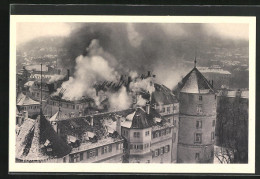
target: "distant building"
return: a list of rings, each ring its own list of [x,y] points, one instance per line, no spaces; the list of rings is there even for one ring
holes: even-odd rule
[[[179,124],[178,147],[178,152],[177,157],[178,163],[212,163],[214,158],[215,129],[216,119],[216,97],[215,92],[212,85],[208,81],[200,72],[195,66],[182,80],[178,85],[176,92],[177,96],[179,100],[180,110]]]
[[[229,88],[230,86],[231,73],[229,71],[225,70],[223,70],[220,66],[216,65],[214,65],[210,67],[198,67],[199,70],[213,86],[215,90],[216,89]]]
[[[95,102],[92,98],[84,97],[78,100],[65,100],[58,96],[51,96],[51,97],[47,99],[47,102],[45,110],[48,115],[51,116],[57,112],[59,111],[59,107],[63,113],[67,115],[68,117],[79,116],[90,114],[99,112],[99,109],[96,107]]]
[[[19,113],[22,113],[26,111],[27,112],[29,117],[32,117],[39,114],[40,112],[40,102],[34,100],[30,98],[28,94],[19,93],[17,97],[17,101],[16,106],[17,104],[17,111],[18,109]]]

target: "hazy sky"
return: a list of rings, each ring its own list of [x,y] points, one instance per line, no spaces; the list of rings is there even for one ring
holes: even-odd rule
[[[32,22],[34,23],[17,23],[17,44],[23,43],[38,37],[47,36],[68,36],[72,30],[78,27],[78,23],[55,23],[49,22],[51,23]],[[212,34],[216,35],[216,33],[222,37],[236,39],[243,39],[248,40],[249,36],[249,28],[248,24],[235,24],[227,23],[229,24],[217,23],[211,24],[203,24],[202,26],[206,27],[208,29],[207,31],[208,35]],[[166,33],[174,35],[177,33],[183,35],[185,31],[179,26],[175,24],[161,24]],[[133,34],[134,37],[136,35],[132,26],[129,26],[129,30],[131,30]]]

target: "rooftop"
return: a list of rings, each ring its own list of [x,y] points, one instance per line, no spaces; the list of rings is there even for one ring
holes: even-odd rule
[[[17,98],[17,105],[19,106],[34,105],[40,105],[40,103],[36,101],[35,101],[28,96],[23,94],[24,93],[20,93]]]
[[[62,157],[68,154],[72,149],[59,137],[50,124],[43,115],[39,115],[36,120],[28,119],[20,126],[17,136],[16,141],[16,158],[21,160],[32,161],[38,161],[45,160],[53,158]]]
[[[197,94],[204,93],[208,93],[215,92],[212,85],[208,82],[208,81],[195,66],[182,80],[178,85],[177,90],[177,91],[185,93],[199,93]]]

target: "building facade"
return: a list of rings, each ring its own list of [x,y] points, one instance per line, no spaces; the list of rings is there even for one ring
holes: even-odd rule
[[[214,158],[215,129],[216,121],[216,97],[215,92],[212,86],[208,81],[199,71],[195,66],[183,79],[179,85],[177,91],[180,107],[179,125],[178,148],[178,152],[177,156],[178,163],[212,163]]]

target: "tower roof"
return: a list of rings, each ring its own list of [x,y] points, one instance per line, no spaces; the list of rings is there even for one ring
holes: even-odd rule
[[[45,118],[41,113],[36,120],[30,119],[26,120],[21,126],[18,134],[16,140],[16,158],[22,160],[33,161],[37,161],[46,160],[51,158],[62,157],[68,154],[72,150],[66,143],[66,142],[61,139],[54,130],[49,122]]]
[[[178,88],[180,89],[178,91],[185,93],[209,93],[214,92],[213,86],[209,83],[209,82],[201,73],[195,66],[182,80],[179,84]]]

